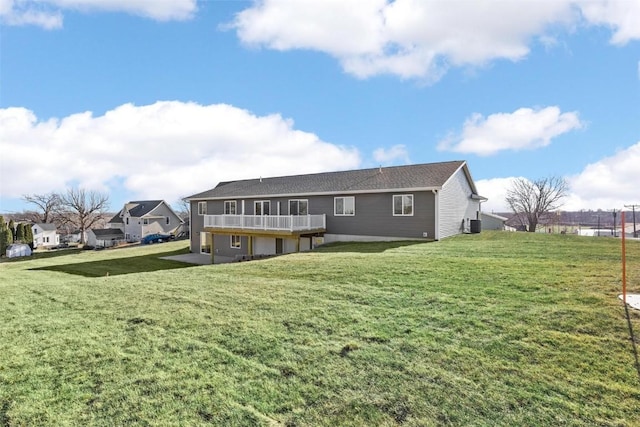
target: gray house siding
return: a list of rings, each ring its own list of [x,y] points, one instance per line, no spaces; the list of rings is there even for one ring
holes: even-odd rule
[[[461,167],[443,186],[439,194],[438,202],[439,220],[439,233],[438,238],[440,239],[461,233],[466,229],[468,220],[477,219],[478,213],[480,209],[480,202],[471,198],[473,192],[466,176]]]
[[[425,237],[435,239],[435,196],[432,191],[409,193],[403,192],[335,195],[311,196],[293,196],[285,198],[266,198],[244,199],[244,215],[255,215],[255,201],[269,200],[270,204],[270,213],[275,216],[278,212],[278,203],[280,203],[280,215],[289,215],[289,200],[298,199],[308,199],[308,209],[310,215],[326,214],[326,223],[327,233],[336,236],[368,236],[413,239],[421,239]],[[193,232],[191,236],[191,252],[200,252],[200,233],[203,229],[204,220],[202,215],[198,215],[197,200],[191,203],[191,224]],[[247,238],[243,237],[241,249],[230,248],[228,235],[216,235],[214,243],[216,255],[235,257],[236,254],[247,254]],[[412,194],[414,199],[414,216],[393,216],[393,195]],[[334,197],[350,197],[353,196],[355,201],[355,216],[334,216]],[[206,201],[208,215],[220,215],[224,213],[224,200]],[[226,199],[236,201],[237,214],[241,214],[243,199]],[[283,242],[285,248],[291,247],[291,242]]]
[[[190,249],[192,253],[200,253],[200,232],[203,231],[204,225],[204,216],[198,214],[198,201],[191,201],[190,206],[190,225],[191,229],[190,236]],[[213,202],[205,202],[207,205],[207,212],[209,212],[210,206]]]

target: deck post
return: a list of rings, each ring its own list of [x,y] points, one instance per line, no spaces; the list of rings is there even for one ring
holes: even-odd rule
[[[247,235],[248,243],[248,254],[251,258],[253,255],[253,236],[249,235],[248,237]]]
[[[299,253],[300,251],[300,235],[298,235],[296,239],[296,253]]]
[[[213,230],[211,233],[211,265],[215,264],[215,256],[216,250],[214,242],[216,241],[214,237]]]

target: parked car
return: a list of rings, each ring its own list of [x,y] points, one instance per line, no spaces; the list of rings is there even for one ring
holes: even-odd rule
[[[164,242],[171,240],[175,237],[174,236],[167,234],[154,233],[146,236],[141,239],[141,244],[161,243]]]

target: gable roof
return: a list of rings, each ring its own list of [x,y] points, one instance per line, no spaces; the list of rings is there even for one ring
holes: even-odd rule
[[[486,216],[490,218],[493,218],[502,221],[507,221],[509,218],[492,213],[482,211],[481,214],[482,216]]]
[[[371,192],[390,190],[434,190],[441,189],[451,176],[463,167],[475,194],[475,186],[468,171],[465,161],[450,161],[446,162],[366,169],[277,177],[221,182],[213,189],[187,197],[188,200],[209,199],[216,199],[228,197],[288,196],[301,195]]]
[[[37,226],[44,231],[56,231],[57,229],[56,225],[52,223],[36,223],[35,226]]]
[[[123,217],[122,219],[123,211],[122,209],[121,211],[120,211],[107,222],[110,223],[123,223]]]
[[[124,234],[123,233],[120,229],[91,229],[91,230],[97,238],[100,237],[117,237],[124,238]]]
[[[163,203],[163,200],[151,200],[147,201],[132,201],[126,204],[125,209],[127,209],[132,217],[142,217],[148,214],[155,209],[161,204]]]

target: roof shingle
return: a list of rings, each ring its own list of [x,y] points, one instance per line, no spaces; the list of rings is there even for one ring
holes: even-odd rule
[[[321,193],[361,192],[372,191],[408,189],[440,189],[452,175],[460,168],[465,165],[465,161],[450,161],[446,162],[377,168],[277,177],[221,182],[214,188],[188,197],[188,199],[201,199],[231,197],[241,197],[287,195],[299,195]]]

